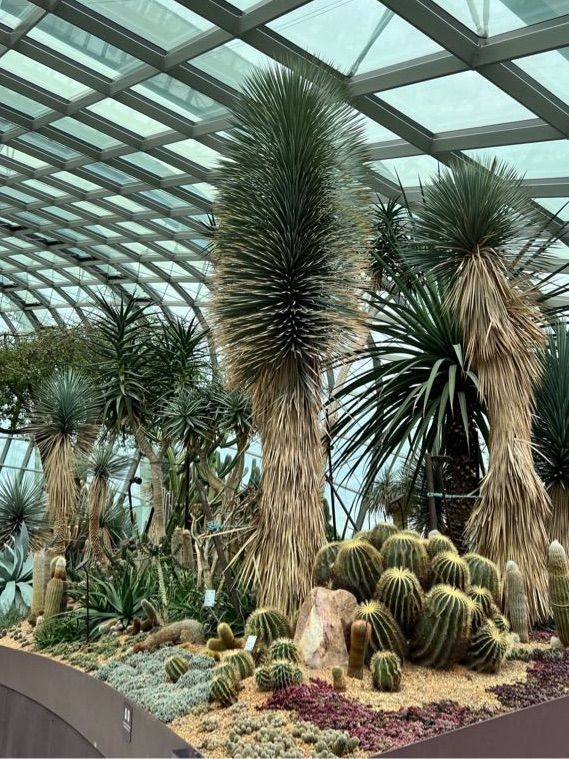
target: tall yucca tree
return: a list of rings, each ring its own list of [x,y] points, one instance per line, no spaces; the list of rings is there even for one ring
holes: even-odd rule
[[[359,326],[356,295],[360,272],[360,252],[368,234],[368,197],[361,184],[365,154],[362,132],[346,102],[343,85],[317,70],[303,71],[276,67],[254,73],[246,82],[235,112],[236,126],[228,147],[228,160],[221,165],[217,213],[219,227],[215,236],[212,310],[216,336],[224,355],[231,383],[244,388],[251,398],[254,421],[262,439],[263,457],[259,521],[247,564],[249,578],[255,578],[259,603],[276,605],[291,613],[310,589],[310,569],[316,552],[326,540],[322,499],[324,460],[320,423],[322,408],[321,371],[333,358],[347,350]]]
[[[533,434],[537,451],[536,460],[537,468],[546,486],[552,500],[552,511],[548,529],[550,539],[559,541],[569,552],[569,332],[566,324],[557,323],[550,334],[547,348],[543,355],[543,376],[537,390]]]
[[[54,374],[41,388],[34,406],[30,428],[41,456],[48,499],[47,508],[47,518],[53,529],[53,549],[59,553],[65,553],[69,540],[71,521],[77,506],[78,492],[76,460],[78,455],[89,451],[97,437],[99,416],[101,408],[99,394],[87,378],[75,370],[70,369]]]
[[[543,245],[537,220],[522,185],[522,177],[513,169],[497,161],[485,164],[459,160],[435,178],[415,210],[416,233],[422,245],[412,257],[417,263],[450,280],[450,306],[464,335],[467,361],[478,377],[480,395],[486,403],[490,423],[488,472],[481,485],[481,496],[474,509],[469,524],[469,531],[479,551],[503,567],[509,559],[517,561],[525,578],[532,619],[544,618],[548,607],[545,562],[547,539],[546,525],[550,509],[549,497],[535,470],[531,445],[531,420],[535,386],[540,374],[539,353],[546,343],[542,319],[531,284],[523,281],[516,273],[523,270],[523,261]]]

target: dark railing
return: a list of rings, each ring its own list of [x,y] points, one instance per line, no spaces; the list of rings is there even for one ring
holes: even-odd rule
[[[71,667],[41,656],[0,646],[0,757],[197,757],[201,755],[163,724],[104,683]]]

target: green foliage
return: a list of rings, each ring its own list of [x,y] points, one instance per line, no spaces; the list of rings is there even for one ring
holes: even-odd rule
[[[379,551],[380,551],[387,538],[399,531],[394,523],[378,522],[369,533],[368,541]]]
[[[82,615],[74,611],[70,612],[58,613],[57,615],[43,621],[34,628],[34,642],[36,647],[41,650],[63,643],[74,642],[85,638],[86,634],[85,621]]]
[[[425,583],[428,573],[429,565],[427,552],[422,540],[410,535],[402,533],[397,533],[386,540],[381,550],[381,557],[386,568],[395,567],[407,568],[416,575],[421,583]]]
[[[431,559],[440,553],[447,552],[458,553],[458,552],[451,539],[441,533],[437,530],[433,530],[429,533],[427,545],[427,553]]]
[[[317,554],[313,565],[312,580],[314,586],[329,587],[332,580],[332,569],[339,550],[342,544],[340,541],[334,541],[327,544],[320,549]]]
[[[499,604],[500,598],[500,582],[498,569],[495,563],[485,557],[475,553],[468,553],[463,557],[469,566],[471,582],[474,585],[485,587],[491,592],[495,602]]]
[[[184,657],[177,655],[167,658],[164,664],[165,671],[170,680],[174,683],[186,672],[188,671],[189,665],[188,660]]]
[[[33,558],[29,551],[28,531],[25,522],[16,534],[12,535],[0,550],[0,613],[6,614],[14,607],[19,614],[25,614],[31,603],[32,597],[32,591],[31,582],[32,578]]]
[[[12,474],[4,474],[0,483],[0,546],[4,544],[9,538],[20,530],[22,524],[25,524],[28,532],[30,547],[35,550],[42,545],[48,536],[48,529],[45,512],[45,497],[41,479],[32,475]]]
[[[490,619],[486,624],[482,625],[474,634],[471,641],[466,660],[469,667],[479,672],[498,673],[511,647],[510,635],[506,632],[498,629]]]
[[[256,683],[260,690],[265,691],[272,690],[273,686],[272,683],[271,668],[271,664],[266,664],[257,668],[255,672],[255,679]]]
[[[333,587],[345,589],[354,594],[359,601],[365,601],[372,598],[383,567],[381,555],[371,544],[359,537],[342,543],[333,566]]]
[[[377,651],[371,659],[370,665],[373,683],[378,690],[385,691],[396,691],[400,689],[401,673],[401,660],[397,655],[391,651]]]
[[[356,615],[356,620],[362,620],[369,623],[371,627],[371,637],[367,657],[368,661],[372,654],[377,651],[386,650],[393,652],[402,659],[405,655],[407,646],[401,631],[390,610],[383,604],[377,601],[371,601],[361,605]]]
[[[0,608],[0,637],[3,637],[12,628],[18,625],[25,616],[13,605],[7,612],[3,612]]]
[[[404,633],[410,635],[414,628],[417,619],[423,607],[423,594],[421,586],[417,578],[408,568],[393,567],[385,570],[381,576],[377,585],[375,597],[387,607]]]
[[[447,585],[436,585],[427,595],[424,608],[419,618],[412,649],[412,658],[425,665],[437,668],[446,668],[462,659],[466,652],[469,642],[474,602],[460,590]]]
[[[278,638],[271,643],[268,650],[268,658],[270,661],[281,660],[287,660],[296,663],[300,663],[300,655],[297,647],[293,640],[289,638]]]
[[[252,612],[247,620],[245,628],[245,637],[252,635],[257,636],[257,642],[269,646],[275,639],[291,637],[292,632],[288,621],[285,615],[277,609],[271,608],[259,608]]]
[[[461,590],[466,591],[470,585],[470,572],[468,563],[455,552],[449,551],[443,551],[434,557],[431,564],[431,578],[433,584],[448,584]]]
[[[563,546],[557,541],[553,541],[549,548],[548,568],[549,580],[549,591],[557,635],[564,646],[569,646],[569,563]]]

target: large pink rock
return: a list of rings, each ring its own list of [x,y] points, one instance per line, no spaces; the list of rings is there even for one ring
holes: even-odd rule
[[[309,668],[320,669],[335,666],[345,666],[348,661],[348,652],[347,643],[350,627],[355,618],[358,607],[358,603],[354,595],[345,590],[332,590],[321,587],[314,587],[303,604],[299,613],[294,639],[304,663]]]

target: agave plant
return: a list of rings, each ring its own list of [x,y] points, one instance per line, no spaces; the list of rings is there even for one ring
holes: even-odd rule
[[[214,265],[212,311],[215,336],[223,352],[231,385],[245,389],[252,401],[253,418],[264,448],[259,521],[246,563],[245,578],[255,580],[259,603],[277,606],[288,612],[295,609],[309,591],[312,561],[326,538],[322,498],[324,456],[319,419],[322,409],[321,372],[330,361],[350,347],[359,324],[356,294],[360,281],[360,251],[364,248],[369,230],[367,214],[369,200],[361,182],[365,155],[362,131],[349,108],[343,84],[319,70],[302,71],[277,67],[255,72],[246,82],[235,110],[236,129],[228,147],[228,159],[219,168],[219,190],[213,252]]]
[[[6,542],[10,536],[16,534],[24,524],[27,528],[31,550],[38,550],[48,538],[49,534],[45,511],[45,495],[41,481],[30,475],[9,474],[4,476],[0,484],[0,546]]]
[[[533,437],[536,447],[536,466],[549,492],[552,502],[552,512],[549,524],[549,538],[560,542],[569,551],[569,335],[567,324],[557,323],[551,333],[547,348],[542,357],[543,369],[543,376],[537,390],[533,432]]]
[[[466,366],[476,372],[480,395],[486,404],[490,423],[488,472],[481,485],[481,494],[469,522],[469,532],[479,551],[503,567],[507,560],[516,560],[526,578],[528,598],[532,620],[543,618],[548,614],[547,577],[545,567],[547,536],[546,525],[550,508],[549,497],[535,470],[531,445],[531,418],[535,386],[540,374],[539,353],[546,343],[542,314],[537,304],[533,285],[515,274],[524,268],[523,262],[545,248],[540,224],[522,185],[523,177],[505,164],[495,161],[485,164],[460,160],[432,180],[414,211],[415,233],[420,244],[411,252],[410,261],[449,282],[451,311],[464,336]]]
[[[18,533],[10,537],[8,541],[0,551],[0,614],[5,614],[14,608],[19,614],[25,614],[31,605],[32,589],[31,585],[33,566],[33,558],[29,550],[28,532],[24,522]]]

